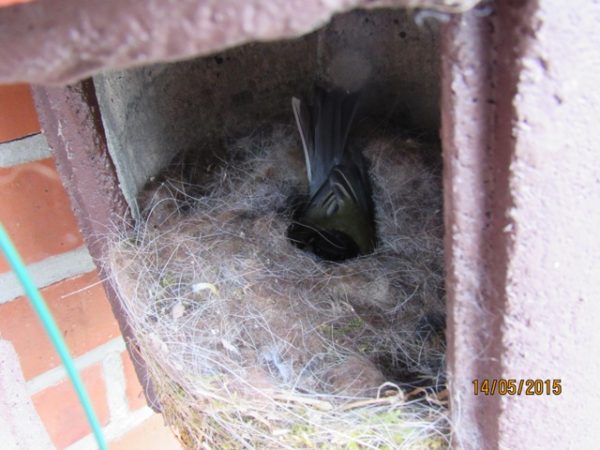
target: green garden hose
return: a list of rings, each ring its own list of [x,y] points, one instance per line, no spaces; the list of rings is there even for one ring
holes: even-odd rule
[[[0,247],[10,265],[23,287],[25,292],[42,323],[65,368],[87,417],[100,450],[107,450],[107,445],[100,424],[94,411],[88,395],[76,369],[72,358],[60,332],[43,298],[33,282],[19,254],[1,223],[0,224]]]

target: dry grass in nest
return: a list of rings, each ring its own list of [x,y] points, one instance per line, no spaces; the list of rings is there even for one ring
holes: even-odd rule
[[[144,220],[134,232],[113,238],[107,266],[154,384],[166,421],[177,429],[188,448],[321,448],[325,449],[392,448],[442,448],[449,442],[448,412],[441,391],[444,385],[444,303],[440,180],[437,170],[424,163],[424,155],[432,153],[416,141],[390,136],[363,143],[364,153],[371,163],[379,244],[374,254],[339,263],[324,262],[292,245],[284,236],[291,219],[290,199],[306,190],[304,159],[293,129],[278,127],[238,141],[229,148],[228,158],[212,171],[197,176],[193,185],[171,177],[155,183],[145,192]]]

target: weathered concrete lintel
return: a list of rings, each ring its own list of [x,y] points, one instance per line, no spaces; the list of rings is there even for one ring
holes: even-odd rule
[[[56,0],[51,2],[41,1],[0,8],[0,83],[25,82],[40,84],[65,84],[74,82],[103,71],[159,62],[167,62],[200,56],[252,41],[268,41],[299,36],[322,26],[335,14],[356,8],[401,7],[414,8],[419,7],[458,12],[474,6],[479,0],[251,0],[241,2],[236,0],[180,0],[176,3],[159,0],[140,1],[136,0]]]

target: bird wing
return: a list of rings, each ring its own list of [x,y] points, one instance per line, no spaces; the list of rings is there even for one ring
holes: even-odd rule
[[[374,243],[373,211],[370,186],[366,161],[357,148],[348,148],[347,142],[350,128],[356,110],[358,95],[345,92],[338,89],[328,90],[315,86],[314,99],[310,107],[298,98],[292,98],[292,106],[302,141],[309,184],[309,200],[299,214],[296,226],[292,227],[288,234],[296,242],[302,242],[313,247],[314,253],[328,259],[338,260],[355,256],[359,253],[366,254],[372,251]]]
[[[313,229],[312,233],[322,234],[324,233],[335,234],[335,238],[330,236],[328,240],[320,239],[321,245],[330,246],[332,251],[340,252],[334,248],[332,242],[343,242],[347,245],[348,239],[343,240],[337,239],[345,236],[354,242],[362,254],[366,254],[372,251],[375,241],[373,222],[372,200],[369,195],[370,190],[363,183],[360,169],[354,165],[340,165],[333,168],[327,180],[310,200],[303,210],[298,223]],[[351,253],[349,246],[346,252],[339,253],[350,257]]]
[[[299,130],[304,152],[308,181],[310,185],[312,179],[311,160],[315,158],[312,156],[314,153],[314,133],[312,128],[310,112],[305,104],[299,99],[293,96],[292,101],[292,106],[297,126]]]
[[[332,169],[327,180],[313,196],[305,208],[305,216],[315,221],[325,220],[333,216],[343,209],[349,209],[361,211],[361,214],[368,215],[370,210],[370,201],[367,192],[363,183],[360,171],[355,165],[338,165]]]
[[[314,196],[327,179],[333,167],[342,164],[345,159],[346,144],[351,124],[355,114],[357,103],[357,94],[347,93],[338,89],[327,90],[317,85],[314,92],[314,98],[311,110],[304,102],[297,98],[292,98],[292,106],[303,145],[309,183],[309,196]]]

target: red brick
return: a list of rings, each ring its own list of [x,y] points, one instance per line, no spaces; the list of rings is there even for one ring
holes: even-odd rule
[[[182,450],[183,448],[171,430],[164,424],[162,416],[158,414],[151,417],[122,437],[112,442],[109,446],[110,450]]]
[[[13,84],[11,85],[0,85],[0,142],[10,141],[40,131],[40,127],[28,84]],[[14,0],[0,0],[0,7],[13,3],[18,3]]]
[[[52,160],[48,159],[6,168],[0,168],[0,219],[26,263],[30,263],[77,248],[84,243],[74,216],[70,208],[70,203]],[[0,273],[9,270],[7,262],[0,256]]]
[[[0,7],[13,5],[14,4],[27,3],[35,0],[0,0]]]
[[[143,392],[143,388],[137,377],[133,363],[127,352],[123,352],[122,355],[123,364],[126,382],[126,392],[128,404],[131,410],[135,410],[147,405],[146,400]]]
[[[41,291],[73,355],[78,356],[120,335],[117,323],[95,271],[49,286]],[[13,301],[0,305],[0,335],[13,343],[19,355],[25,378],[30,379],[43,372],[60,365],[60,361],[38,319],[26,298],[21,297]]]
[[[45,427],[53,442],[59,449],[64,448],[89,434],[91,430],[82,407],[69,380],[65,380],[59,384],[48,388],[32,396],[32,400],[37,411],[40,416]],[[107,425],[109,418],[109,413],[106,395],[106,388],[103,377],[101,364],[97,364],[79,372],[89,396],[98,419],[102,425]]]

